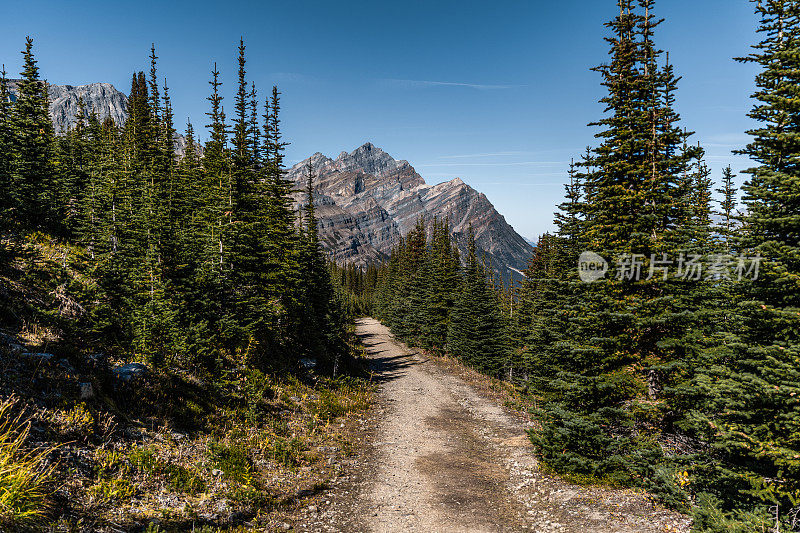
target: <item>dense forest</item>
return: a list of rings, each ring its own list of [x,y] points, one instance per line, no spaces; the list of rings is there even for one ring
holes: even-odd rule
[[[261,96],[247,78],[244,42],[239,42],[237,91],[230,120],[224,111],[221,78],[215,64],[209,83],[207,141],[201,145],[191,122],[185,126],[186,152],[177,155],[176,130],[168,85],[160,80],[155,47],[150,50],[150,73],[133,73],[125,123],[120,126],[80,104],[76,127],[56,136],[48,109],[47,84],[41,78],[30,37],[23,52],[24,68],[12,96],[5,71],[0,78],[0,353],[0,394],[0,530],[104,531],[121,522],[127,530],[140,530],[152,519],[136,510],[134,499],[167,491],[187,504],[172,519],[172,530],[204,524],[236,524],[270,511],[282,513],[296,504],[297,484],[324,484],[325,455],[308,451],[333,439],[339,448],[350,443],[331,422],[368,407],[368,384],[362,379],[352,334],[354,308],[331,276],[339,272],[320,248],[313,196],[315,169],[307,168],[305,191],[286,180],[278,87]],[[109,518],[124,503],[130,511],[124,520]],[[316,464],[316,482],[298,468]]]
[[[42,232],[70,245],[86,259],[87,275],[97,282],[91,295],[80,295],[93,306],[72,329],[75,342],[112,353],[134,353],[155,366],[217,369],[225,354],[237,354],[257,367],[268,368],[313,354],[333,369],[342,348],[345,331],[326,261],[319,244],[311,194],[302,214],[293,212],[292,185],[284,179],[284,147],[280,129],[280,93],[275,86],[262,102],[246,77],[245,44],[240,44],[238,82],[232,123],[227,123],[217,68],[211,73],[208,119],[209,141],[200,148],[191,123],[186,126],[187,146],[183,157],[176,156],[174,119],[168,87],[158,81],[156,48],[152,49],[149,77],[142,71],[133,75],[126,123],[120,129],[109,119],[101,124],[93,110],[81,109],[76,128],[56,138],[48,113],[47,95],[33,55],[32,40],[28,40],[24,54],[25,64],[15,101],[11,104],[4,76],[0,88],[0,162],[2,229],[16,234]],[[313,187],[313,169],[308,169],[309,187]],[[7,252],[2,259],[7,264],[12,259]]]
[[[760,41],[742,62],[758,65],[751,143],[740,151],[753,160],[740,202],[731,167],[724,169],[722,186],[715,190],[702,150],[675,110],[679,75],[655,40],[658,24],[652,0],[619,0],[619,15],[607,23],[609,61],[593,69],[601,78],[605,116],[591,124],[599,141],[571,164],[565,198],[555,218],[557,232],[541,236],[521,287],[494,279],[471,238],[469,257],[459,258],[445,220],[421,221],[378,271],[342,278],[353,294],[405,340],[434,354],[448,354],[485,373],[514,382],[529,396],[541,427],[530,435],[543,462],[558,473],[580,482],[642,487],[668,505],[694,514],[696,531],[761,531],[765,525],[795,531],[800,501],[800,293],[798,175],[800,7],[795,1],[771,0],[757,3]],[[585,283],[577,266],[584,251],[595,252],[615,265],[600,282]]]

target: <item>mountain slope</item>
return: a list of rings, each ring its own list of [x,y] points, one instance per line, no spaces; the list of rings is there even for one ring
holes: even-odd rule
[[[472,224],[478,246],[486,255],[495,271],[507,279],[509,275],[517,276],[525,269],[534,248],[511,227],[485,196],[457,178],[437,185],[428,185],[407,161],[397,160],[370,142],[351,152],[342,152],[335,160],[318,153],[290,168],[287,175],[301,190],[304,185],[305,168],[310,162],[318,176],[315,183],[315,203],[318,207],[321,236],[325,246],[337,261],[365,265],[388,256],[393,246],[423,217],[428,220],[449,218],[454,238],[465,255],[468,230]],[[303,202],[299,194],[296,201]]]

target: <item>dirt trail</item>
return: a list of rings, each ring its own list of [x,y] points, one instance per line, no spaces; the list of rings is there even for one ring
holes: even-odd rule
[[[380,382],[380,404],[375,413],[375,425],[371,448],[361,466],[335,486],[331,498],[308,510],[299,531],[396,532],[510,532],[515,531],[602,532],[642,532],[687,531],[689,522],[683,517],[656,507],[644,496],[632,492],[574,486],[541,473],[531,450],[524,421],[475,391],[473,387],[395,340],[388,329],[373,319],[359,320],[357,331],[372,361],[376,379]]]

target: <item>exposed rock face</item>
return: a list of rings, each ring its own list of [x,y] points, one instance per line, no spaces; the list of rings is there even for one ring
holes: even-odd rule
[[[421,216],[428,220],[448,218],[456,241],[465,255],[468,229],[472,223],[478,247],[486,253],[494,269],[506,279],[525,269],[534,248],[510,226],[484,195],[457,179],[432,186],[427,184],[407,161],[397,160],[368,142],[351,153],[342,152],[335,160],[318,153],[289,169],[288,178],[294,181],[299,190],[305,186],[305,167],[310,162],[318,176],[315,182],[315,204],[320,225],[320,235],[326,249],[339,261],[364,265],[386,258],[400,238],[412,229]],[[297,195],[297,203],[304,202],[302,195]]]
[[[56,134],[64,134],[77,123],[79,98],[83,99],[87,115],[93,111],[97,114],[98,118],[102,123],[108,116],[119,126],[123,126],[128,118],[127,111],[128,98],[125,94],[117,90],[111,83],[94,83],[86,85],[75,86],[67,85],[48,85],[48,95],[50,102],[50,113]],[[184,155],[187,144],[186,138],[180,134],[175,135],[175,153],[180,156]],[[9,80],[9,87],[12,101],[14,101],[19,80]]]
[[[110,116],[117,125],[123,125],[127,118],[127,96],[108,83],[93,83],[86,85],[77,86],[65,85],[48,85],[48,94],[50,102],[50,112],[56,133],[63,133],[75,125],[78,112],[78,105],[79,97],[83,99],[87,114],[94,110],[101,122]],[[17,89],[18,80],[9,80],[9,87],[13,100]]]

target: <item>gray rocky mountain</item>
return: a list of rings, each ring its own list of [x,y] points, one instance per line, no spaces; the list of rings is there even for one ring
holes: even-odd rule
[[[56,133],[61,134],[66,132],[76,124],[78,115],[79,99],[83,99],[87,114],[94,111],[102,123],[109,116],[118,126],[123,126],[127,119],[127,96],[108,83],[93,83],[79,86],[48,84],[48,95],[50,102],[50,113]],[[180,156],[184,155],[187,142],[184,136],[176,133],[175,140],[175,152]],[[9,80],[9,86],[12,102],[15,98],[18,80]]]
[[[468,229],[471,224],[475,233],[477,245],[485,253],[495,271],[506,279],[511,275],[518,278],[533,254],[533,247],[511,227],[485,196],[457,178],[440,184],[428,185],[407,161],[395,159],[378,147],[367,143],[350,153],[342,152],[335,160],[318,153],[290,168],[287,176],[300,189],[304,188],[306,166],[310,162],[318,176],[315,183],[315,204],[320,223],[320,234],[325,247],[339,262],[351,262],[363,265],[386,258],[395,244],[423,217],[428,220],[449,218],[455,240],[465,255]],[[304,200],[299,193],[296,197],[298,204]]]
[[[117,125],[123,125],[127,117],[127,96],[108,83],[93,83],[79,86],[48,84],[48,94],[50,102],[50,112],[56,133],[63,133],[75,125],[78,112],[79,97],[83,99],[87,113],[94,110],[101,121],[110,116]],[[13,100],[18,80],[9,80],[9,87]]]

